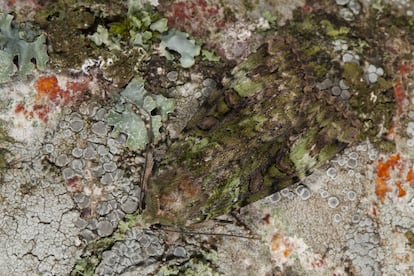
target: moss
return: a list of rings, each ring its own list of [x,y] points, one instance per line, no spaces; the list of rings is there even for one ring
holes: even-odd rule
[[[225,101],[224,98],[217,104],[217,106],[216,110],[219,116],[225,114],[231,110],[230,108]]]
[[[345,62],[343,66],[343,74],[342,74],[344,81],[345,79],[346,84],[355,87],[361,87],[363,84],[361,80],[363,72],[362,67],[358,64],[351,62]]]
[[[404,234],[408,241],[409,246],[413,249],[414,249],[414,233],[412,231],[408,231]]]
[[[337,39],[342,36],[344,36],[348,34],[350,30],[349,27],[343,26],[336,27],[331,21],[325,20],[321,20],[323,21],[320,21],[321,26],[323,26],[325,31],[327,35],[333,39]]]
[[[236,83],[233,86],[233,87],[238,94],[242,97],[246,97],[249,96],[259,90],[263,89],[263,84],[261,83],[257,83],[248,78],[244,78],[246,79],[241,79]]]

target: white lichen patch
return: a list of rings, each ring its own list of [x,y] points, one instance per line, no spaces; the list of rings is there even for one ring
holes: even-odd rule
[[[358,275],[377,275],[383,273],[390,275],[396,275],[400,273],[407,275],[414,271],[414,255],[404,234],[414,227],[413,205],[409,203],[414,196],[414,189],[403,181],[412,168],[412,163],[403,157],[412,155],[409,151],[401,155],[401,162],[390,168],[389,186],[393,188],[386,194],[383,204],[376,188],[378,164],[387,160],[388,156],[377,155],[372,159],[374,150],[371,144],[364,143],[348,149],[329,163],[326,167],[317,171],[302,182],[313,193],[305,202],[296,192],[294,197],[282,196],[292,191],[301,190],[300,186],[286,189],[278,193],[277,202],[272,196],[245,208],[243,214],[262,219],[249,219],[248,223],[254,224],[262,237],[267,237],[274,265],[286,270],[302,271],[302,275],[346,275],[344,271],[349,270]],[[313,262],[306,262],[311,256],[324,256]],[[278,229],[276,234],[268,229]],[[402,184],[392,185],[401,180]],[[268,223],[263,223],[264,217]],[[344,263],[344,257],[349,261]]]

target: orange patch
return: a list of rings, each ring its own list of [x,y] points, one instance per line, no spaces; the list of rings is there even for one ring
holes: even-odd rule
[[[392,191],[393,189],[389,186],[388,185],[385,180],[381,178],[377,178],[376,181],[376,194],[380,199],[383,204],[385,199],[386,193],[387,193]]]
[[[406,97],[406,93],[401,82],[399,81],[397,81],[394,86],[394,97],[395,97],[399,113],[400,112],[402,112],[403,108],[403,104]]]
[[[89,88],[89,83],[86,79],[79,81],[67,81],[66,84],[67,89],[62,89],[59,85],[57,77],[53,74],[48,76],[40,76],[35,83],[34,86],[37,92],[35,99],[35,103],[31,109],[29,110],[25,108],[24,104],[18,104],[15,109],[15,113],[19,113],[22,112],[26,118],[36,116],[45,123],[49,120],[49,113],[54,111],[56,107],[70,104],[78,100],[84,91],[85,93]]]
[[[56,103],[60,100],[61,97],[63,92],[61,88],[59,87],[57,77],[52,75],[53,76],[42,76],[36,81],[35,86],[36,89],[38,93],[36,100],[38,100],[41,98],[46,98]]]
[[[372,208],[372,215],[375,216],[377,215],[377,209],[374,205]]]
[[[406,177],[406,181],[408,182],[412,182],[410,181],[414,180],[414,173],[413,169],[410,169],[407,173]]]
[[[387,133],[387,138],[393,140],[395,137],[395,131],[396,129],[394,121],[392,125],[390,128]]]
[[[376,171],[377,175],[377,179],[375,181],[376,188],[375,190],[376,194],[383,204],[387,193],[396,190],[398,197],[404,197],[407,193],[403,186],[404,183],[412,183],[414,180],[414,173],[413,168],[408,167],[408,171],[406,173],[407,165],[412,167],[411,163],[406,160],[402,160],[399,154],[394,154],[389,157],[386,161],[382,160],[378,161]]]
[[[284,257],[288,257],[293,251],[293,249],[291,245],[288,240],[286,240],[280,233],[276,233],[278,234],[273,235],[271,242],[271,250],[274,252],[278,252],[282,254],[283,254]]]
[[[378,177],[383,179],[384,178],[389,178],[390,176],[389,171],[389,167],[387,163],[385,162],[379,161],[377,167],[377,175]]]
[[[291,248],[287,248],[283,251],[283,255],[286,257],[288,257],[292,251],[292,249]]]
[[[402,78],[405,78],[406,74],[410,72],[411,68],[407,62],[405,62],[399,65],[399,71]]]
[[[20,113],[25,111],[26,110],[24,104],[21,103],[19,104],[15,107],[15,113]]]
[[[390,173],[390,169],[397,169],[397,173],[400,178],[402,174],[401,158],[399,154],[395,154],[390,156],[388,160],[384,161],[382,160],[378,161],[377,168],[376,167],[377,178],[375,182],[376,188],[375,192],[377,196],[378,196],[382,203],[384,203],[387,192],[393,192],[393,188],[387,183],[391,176]],[[406,194],[402,187],[398,187],[398,181],[396,184],[399,189],[399,196],[403,196]]]
[[[397,182],[396,185],[398,189],[398,197],[402,197],[406,195],[406,192],[402,186],[402,183],[401,182]]]
[[[271,249],[272,251],[276,251],[281,247],[283,243],[283,239],[281,235],[280,234],[276,234],[274,235],[273,236],[271,242]]]

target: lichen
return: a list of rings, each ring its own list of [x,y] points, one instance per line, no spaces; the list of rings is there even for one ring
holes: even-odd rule
[[[168,114],[174,110],[175,106],[174,101],[163,96],[150,94],[144,89],[144,80],[135,77],[121,93],[120,101],[117,106],[118,109],[111,109],[107,115],[107,120],[109,124],[113,126],[112,136],[117,137],[122,133],[127,134],[127,146],[132,150],[143,150],[150,141],[148,136],[146,124],[134,111],[130,105],[132,104],[139,108],[145,116],[149,116],[151,123],[151,127],[153,138],[153,142],[156,143],[160,140],[160,129],[163,121],[167,120]]]
[[[189,39],[189,35],[183,32],[173,29],[171,29],[167,34],[161,37],[161,42],[159,48],[162,55],[167,57],[167,59],[172,60],[173,56],[168,50],[174,51],[180,53],[180,58],[179,60],[182,67],[187,68],[191,67],[195,62],[194,58],[200,54],[201,47],[196,44],[195,40]]]
[[[26,80],[28,75],[32,74],[35,67],[40,70],[45,70],[48,57],[45,44],[46,40],[44,35],[38,33],[28,26],[20,27],[12,24],[13,17],[12,15],[0,13],[0,79],[0,83],[8,82],[17,73],[21,80]],[[17,67],[14,63],[15,58],[17,58]]]
[[[8,135],[7,130],[5,126],[6,122],[0,119],[0,180],[2,180],[3,171],[8,169],[8,164],[6,156],[9,152],[7,148],[7,143],[14,143],[15,141]]]

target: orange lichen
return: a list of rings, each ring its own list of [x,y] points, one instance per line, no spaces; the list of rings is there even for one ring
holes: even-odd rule
[[[414,172],[412,168],[408,170],[406,177],[406,181],[409,182],[413,181],[414,179]]]
[[[287,248],[283,251],[283,255],[286,257],[287,257],[291,254],[292,250],[291,248]]]
[[[377,174],[378,178],[389,178],[390,176],[389,171],[389,167],[386,163],[386,162],[379,161],[377,165]]]
[[[402,183],[401,182],[397,182],[396,185],[398,189],[398,197],[402,197],[406,195],[407,193],[402,186]]]
[[[390,158],[384,162],[385,161],[380,160],[377,165],[377,176],[380,178],[387,179],[391,176],[390,175],[389,169],[391,168],[394,169],[398,164],[400,160],[400,156],[399,154],[395,154],[395,155],[390,156]]]
[[[58,105],[66,105],[74,101],[81,94],[89,89],[89,82],[85,81],[68,81],[65,83],[66,89],[63,89],[59,86],[57,77],[52,75],[53,76],[42,76],[35,82],[35,87],[38,93],[36,97],[37,102],[43,98],[48,100]]]
[[[397,81],[394,86],[394,97],[396,101],[397,106],[397,110],[399,114],[402,114],[404,102],[406,98],[406,93],[401,82],[402,81]]]
[[[36,81],[35,86],[36,89],[38,93],[36,97],[36,100],[40,100],[42,98],[46,98],[56,103],[62,98],[62,94],[64,94],[64,91],[59,87],[57,77],[52,75],[53,76],[42,76]]]
[[[389,186],[383,178],[377,178],[375,184],[376,182],[376,191],[375,189],[376,194],[380,199],[382,203],[384,203],[386,194],[389,192],[393,191],[392,187]]]
[[[382,160],[378,160],[376,171],[377,177],[375,181],[376,188],[375,190],[376,194],[383,204],[387,193],[395,191],[396,197],[404,197],[407,193],[403,186],[404,182],[412,182],[414,179],[414,172],[412,168],[407,169],[407,166],[411,163],[401,159],[400,154],[394,154],[389,157],[386,161]]]
[[[37,115],[39,119],[46,123],[48,122],[48,115],[50,111],[50,109],[47,105],[39,104],[38,104],[33,106],[33,112]]]
[[[57,106],[62,106],[75,103],[81,96],[85,92],[89,89],[89,81],[86,79],[79,81],[68,80],[65,84],[66,90],[59,86],[58,78],[54,75],[50,75],[46,76],[40,76],[36,81],[34,85],[37,93],[34,104],[31,108],[26,108],[22,102],[15,107],[15,113],[22,113],[27,118],[37,116],[42,121],[46,123],[49,119],[49,114],[55,110]]]
[[[412,71],[413,67],[413,66],[406,61],[404,62],[402,62],[399,66],[399,71],[401,78],[403,78],[404,79],[409,72]]]
[[[279,248],[283,245],[283,238],[281,234],[279,233],[276,234],[272,236],[271,245],[271,249],[272,251],[276,251],[280,249]]]
[[[272,252],[281,254],[285,257],[287,257],[292,253],[293,249],[288,239],[284,237],[283,236],[282,234],[278,233],[274,235],[273,236],[271,242],[271,248]]]
[[[394,154],[396,155],[392,155],[387,161],[387,163],[390,167],[394,168],[397,165],[400,160],[400,155],[398,154]]]

